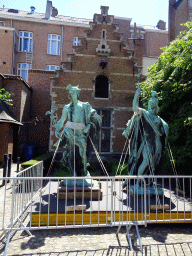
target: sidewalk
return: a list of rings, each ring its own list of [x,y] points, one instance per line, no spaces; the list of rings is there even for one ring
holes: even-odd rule
[[[8,249],[7,255],[14,256],[22,255],[29,256],[35,255],[42,256],[74,256],[76,255],[81,256],[118,255],[130,255],[139,256],[144,255],[159,256],[177,255],[182,256],[188,256],[192,255],[192,224],[165,224],[159,225],[153,224],[155,225],[150,225],[146,228],[142,226],[139,227],[143,249],[143,255],[140,251],[138,239],[136,239],[135,227],[132,227],[131,232],[133,240],[135,240],[134,251],[130,251],[125,238],[125,228],[123,228],[119,236],[122,243],[120,248],[118,245],[115,234],[117,227],[99,228],[71,229],[55,230],[33,231],[31,237],[26,234],[26,232],[17,232],[10,242]],[[1,248],[0,249],[0,253],[2,253]]]

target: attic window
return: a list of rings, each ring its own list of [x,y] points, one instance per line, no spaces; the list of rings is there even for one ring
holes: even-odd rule
[[[102,49],[105,49],[105,45],[102,45]]]
[[[103,31],[103,39],[105,39],[105,31]]]

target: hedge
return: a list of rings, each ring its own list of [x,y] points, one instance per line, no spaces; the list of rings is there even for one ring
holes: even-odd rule
[[[44,154],[42,155],[30,160],[23,163],[21,165],[22,168],[25,169],[34,165],[38,163],[39,162],[43,161],[44,169],[45,170],[47,170],[44,172],[48,171],[49,166],[51,162],[53,156],[50,154]],[[45,176],[45,173],[44,174]]]

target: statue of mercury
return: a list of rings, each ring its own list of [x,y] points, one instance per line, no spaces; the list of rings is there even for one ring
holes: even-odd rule
[[[123,135],[130,140],[130,150],[129,157],[128,161],[129,175],[154,175],[157,167],[160,162],[161,157],[164,149],[166,145],[166,141],[168,134],[168,126],[166,122],[161,118],[157,114],[159,110],[158,103],[157,93],[152,91],[152,96],[148,103],[148,111],[142,108],[139,108],[139,101],[140,89],[137,89],[134,97],[133,104],[133,109],[134,113],[133,117],[129,120],[127,124],[127,128],[124,130]],[[135,185],[139,186],[139,182]]]
[[[56,146],[60,143],[59,147],[66,147],[67,145],[67,150],[63,154],[63,161],[65,165],[69,167],[74,176],[89,176],[87,169],[87,159],[92,147],[89,137],[91,138],[93,142],[94,142],[98,134],[102,121],[101,116],[97,114],[97,113],[88,102],[83,102],[79,101],[79,97],[80,91],[79,86],[73,86],[69,85],[65,88],[69,91],[69,97],[71,100],[71,102],[63,107],[61,119],[56,124],[55,136],[60,140],[54,145]],[[63,127],[63,129],[60,133],[60,131]]]

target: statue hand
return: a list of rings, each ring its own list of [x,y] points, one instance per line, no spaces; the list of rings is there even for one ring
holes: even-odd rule
[[[86,134],[90,131],[91,125],[89,123],[84,129],[84,133],[86,133]]]

